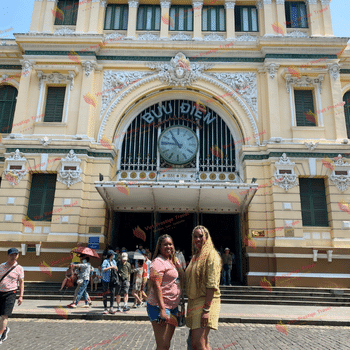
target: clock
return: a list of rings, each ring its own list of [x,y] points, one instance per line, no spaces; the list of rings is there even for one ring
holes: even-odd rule
[[[163,159],[167,162],[172,164],[181,165],[188,163],[196,156],[198,148],[198,140],[197,136],[193,130],[185,126],[176,125],[167,128],[163,131],[159,137],[158,142],[158,146],[159,152]]]

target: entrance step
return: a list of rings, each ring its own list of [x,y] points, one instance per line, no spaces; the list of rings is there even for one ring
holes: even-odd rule
[[[271,287],[271,291],[258,286],[220,286],[222,304],[243,304],[278,305],[288,305],[327,306],[350,306],[350,290],[346,289],[312,288],[299,288]],[[70,301],[73,295],[74,289],[69,289],[64,292],[59,292],[60,283],[50,282],[25,282],[25,288],[24,299],[55,300],[65,300]],[[88,293],[94,300],[102,302],[102,289],[92,293],[88,288]],[[134,299],[130,294],[129,301],[133,302]]]

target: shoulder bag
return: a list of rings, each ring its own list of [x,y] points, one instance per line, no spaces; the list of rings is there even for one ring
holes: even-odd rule
[[[115,285],[119,284],[119,277],[117,271],[114,269],[110,269],[111,274],[110,277],[110,284]],[[111,266],[112,266],[111,262],[110,265]]]
[[[1,283],[6,276],[15,268],[17,268],[15,267],[19,264],[16,264],[16,265],[12,267],[1,277],[0,282]]]

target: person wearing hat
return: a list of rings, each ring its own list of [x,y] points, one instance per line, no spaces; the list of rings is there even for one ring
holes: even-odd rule
[[[231,255],[229,254],[230,250],[229,248],[225,248],[225,252],[223,256],[222,255],[223,273],[223,284],[226,285],[230,285],[231,283],[231,278],[232,262],[233,260]]]
[[[106,255],[107,257],[103,262],[101,267],[102,271],[102,280],[103,294],[104,314],[108,314],[109,313],[114,314],[115,312],[113,308],[115,294],[117,285],[111,283],[111,270],[113,269],[118,272],[118,268],[114,259],[115,253],[113,250],[109,250]],[[110,308],[108,311],[107,306],[107,294],[110,294]]]
[[[131,267],[130,263],[126,260],[128,260],[128,253],[124,252],[121,257],[121,262],[118,262],[118,271],[119,269],[120,282],[117,294],[116,300],[118,305],[117,310],[118,312],[122,311],[121,306],[120,308],[121,295],[123,295],[124,303],[123,311],[127,311],[131,308],[127,306],[128,298],[128,293],[130,285],[130,281]]]
[[[16,292],[19,286],[20,296],[18,300],[18,305],[21,305],[23,301],[24,287],[24,272],[23,267],[18,264],[17,260],[19,256],[19,252],[17,248],[12,248],[8,250],[8,261],[0,265],[0,310],[1,314],[0,321],[0,344],[7,339],[10,329],[11,328],[7,327],[8,317],[12,315],[13,308],[16,300]]]

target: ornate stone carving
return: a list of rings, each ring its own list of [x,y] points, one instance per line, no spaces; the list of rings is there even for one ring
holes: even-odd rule
[[[300,38],[304,37],[307,38],[310,36],[308,34],[299,30],[295,30],[291,32],[290,32],[284,35],[286,36]]]
[[[193,8],[200,9],[203,5],[203,1],[198,1],[198,0],[196,1],[192,1]]]
[[[256,41],[258,37],[247,34],[243,34],[245,35],[236,36],[235,40],[238,41]]]
[[[212,66],[212,64],[194,63],[191,64],[190,62],[183,53],[179,52],[175,57],[170,60],[170,63],[150,63],[146,65],[152,69],[156,69],[158,72],[158,78],[163,82],[169,85],[180,86],[186,86],[190,85],[194,82],[200,77],[202,72]]]
[[[108,1],[104,0],[100,2],[100,7],[107,7],[107,2]]]
[[[161,8],[167,8],[169,9],[171,5],[171,1],[167,0],[161,0],[160,2]]]
[[[169,40],[180,41],[187,41],[192,40],[192,36],[184,33],[183,32],[179,32],[179,33],[175,35],[171,35],[171,39]]]
[[[46,136],[41,138],[40,137],[39,141],[42,145],[42,146],[46,147],[47,146],[51,143],[52,140],[50,139]]]
[[[273,80],[277,72],[279,67],[280,67],[280,65],[275,63],[272,63],[266,66],[266,70],[267,70],[269,74],[271,79]]]
[[[74,79],[75,75],[76,75],[74,71],[69,71],[68,74],[55,73],[45,74],[41,71],[37,71],[37,74],[39,78],[39,89],[40,89],[43,82],[49,82],[55,84],[62,84],[67,83],[69,87],[71,91],[74,85]]]
[[[117,33],[119,32],[115,32],[110,34],[105,35],[104,40],[104,42],[112,41],[111,42],[119,40],[125,40],[126,36],[123,34]]]
[[[308,5],[316,5],[317,4],[317,0],[305,0],[305,4]]]
[[[225,2],[225,8],[228,9],[234,9],[235,7],[235,1],[227,1],[229,2]]]
[[[295,163],[290,161],[291,160],[287,157],[286,153],[283,153],[279,161],[275,163],[276,169],[274,176],[276,180],[276,185],[282,188],[286,191],[296,186],[298,186],[297,176],[294,172]],[[290,172],[288,173],[280,173],[280,170],[286,170]]]
[[[233,90],[231,93],[232,94],[234,90],[237,93],[242,96],[242,97],[246,102],[252,110],[258,119],[257,89],[257,78],[256,73],[249,72],[247,73],[216,73],[208,74],[214,76],[219,80],[227,85]]]
[[[334,163],[334,167],[332,175],[330,176],[330,180],[335,184],[339,191],[343,192],[347,190],[349,188],[350,184],[350,166],[346,161],[345,163],[341,155],[342,154],[339,154],[336,161]],[[348,174],[346,175],[337,175],[335,172],[340,171],[344,172],[344,171]]]
[[[96,62],[92,61],[86,61],[81,63],[84,69],[86,77],[89,77],[92,71],[96,68],[97,64]]]
[[[285,0],[276,0],[276,4],[279,5],[284,5],[285,4]]]
[[[310,151],[314,151],[317,146],[318,146],[319,142],[313,143],[315,142],[308,142],[310,143],[304,142],[304,144]]]
[[[225,39],[223,35],[220,35],[216,33],[212,33],[208,35],[205,35],[203,39],[205,41],[224,41]]]
[[[22,65],[22,75],[25,77],[27,77],[30,73],[34,64],[35,63],[28,60],[22,60],[20,61]]]
[[[110,103],[119,93],[122,90],[143,78],[144,77],[153,74],[148,72],[138,72],[116,71],[104,71],[103,82],[102,101],[101,112],[101,116],[107,108]]]
[[[77,157],[73,150],[70,150],[66,158],[62,159],[61,162],[62,166],[60,171],[59,172],[57,180],[62,183],[69,187],[76,183],[80,182],[81,180],[80,176],[82,172],[83,171],[79,168],[81,160],[77,158]],[[75,166],[75,170],[71,170],[65,169],[67,167],[71,168]]]
[[[318,77],[301,76],[300,78],[296,77],[294,77],[290,74],[286,74],[285,79],[286,79],[286,83],[287,91],[289,94],[291,87],[291,85],[294,85],[298,87],[308,87],[314,85],[319,89],[321,95],[322,91],[322,84],[324,77],[323,75],[318,75]]]
[[[156,35],[150,32],[146,32],[146,33],[139,35],[138,35],[137,39],[140,40],[155,41],[159,40],[159,35]]]
[[[16,185],[26,176],[28,172],[26,168],[25,167],[27,160],[17,148],[16,150],[11,156],[6,159],[7,163],[7,167],[5,171],[4,172],[4,176],[9,182],[12,186]],[[21,167],[21,169],[12,169],[12,167],[17,167],[15,168]]]
[[[139,2],[134,0],[130,0],[129,2],[128,0],[129,7],[132,8],[137,8],[139,3]]]
[[[55,30],[54,35],[65,35],[76,34],[76,31],[67,27],[62,27],[60,28]]]
[[[320,0],[322,5],[328,5],[329,4],[331,0]]]
[[[340,67],[338,63],[334,63],[332,64],[328,67],[329,73],[332,76],[333,80],[337,80],[339,76],[340,72]]]

